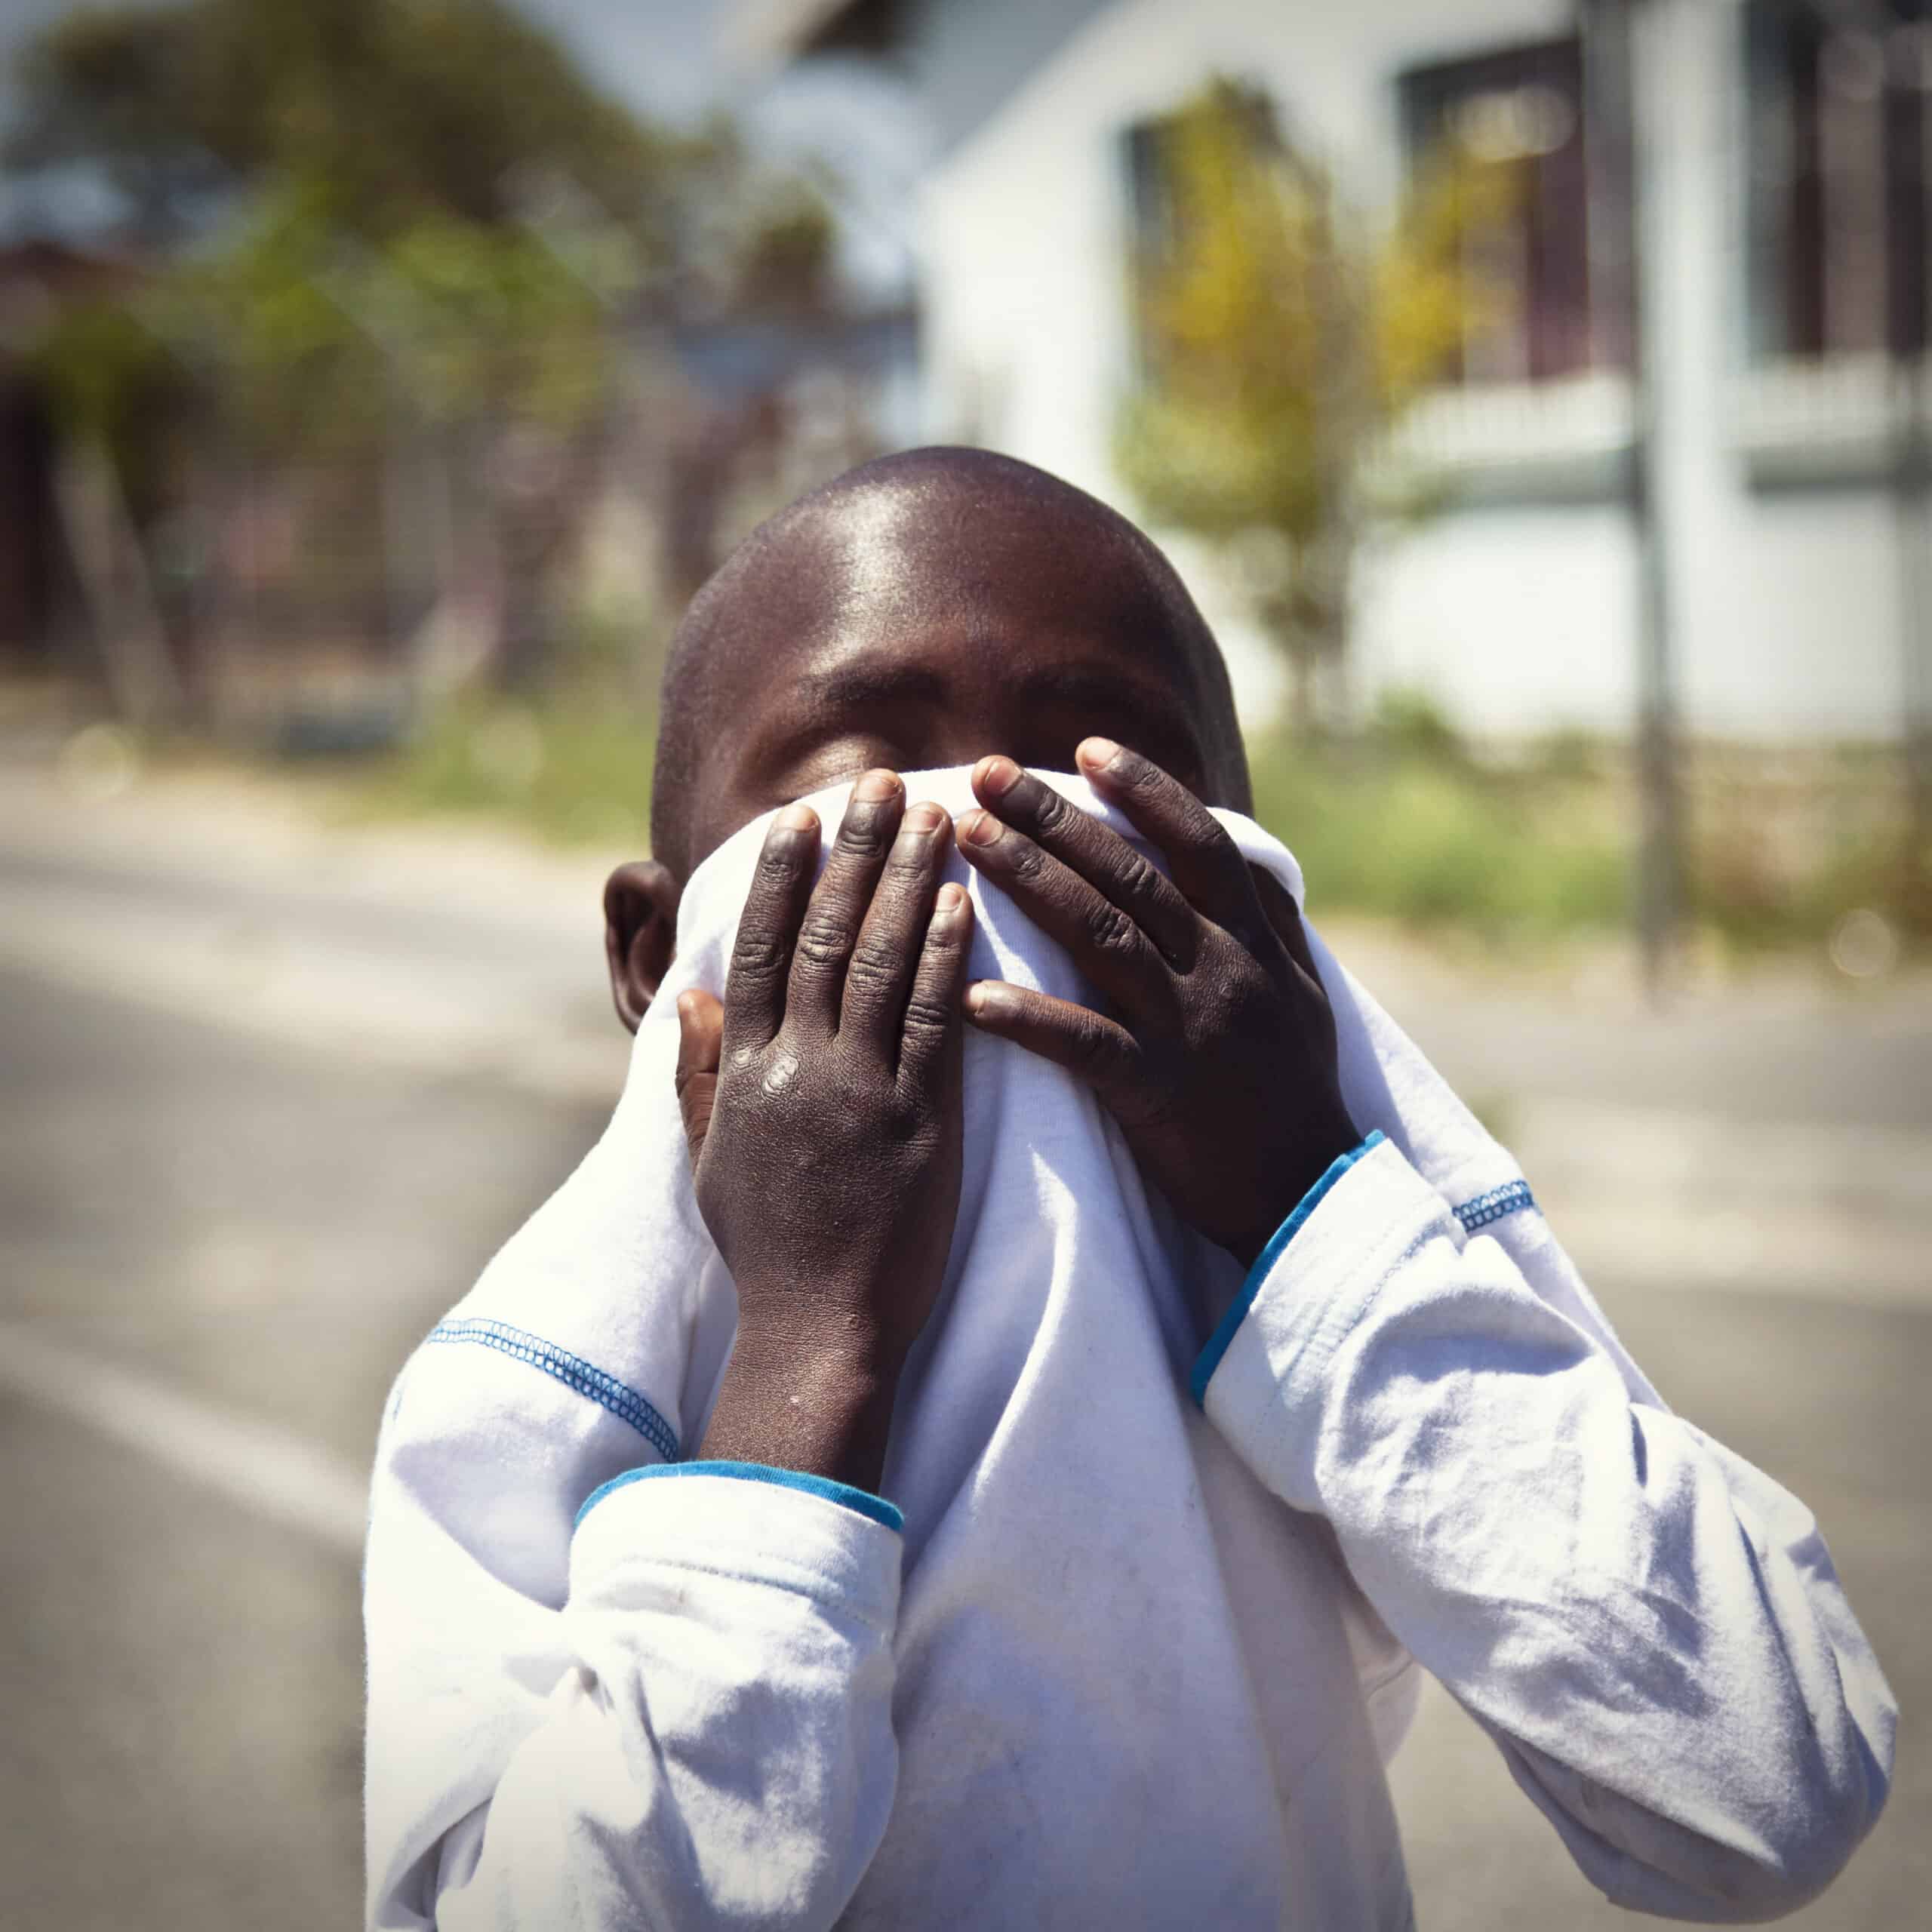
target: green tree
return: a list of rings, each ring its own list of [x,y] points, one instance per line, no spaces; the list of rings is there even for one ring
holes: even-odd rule
[[[26,45],[17,71],[19,111],[4,162],[16,173],[82,162],[119,186],[144,272],[56,315],[30,353],[67,446],[74,546],[86,527],[124,534],[93,544],[100,582],[139,574],[142,509],[163,494],[156,468],[189,445],[217,469],[319,458],[371,472],[371,495],[467,496],[506,578],[511,675],[529,675],[543,657],[543,570],[595,469],[595,430],[641,378],[638,337],[679,316],[746,306],[787,312],[828,303],[832,229],[823,199],[805,183],[763,168],[724,118],[678,134],[653,128],[600,92],[551,39],[497,0],[181,0],[73,13]]]
[[[657,131],[596,90],[551,38],[494,0],[180,0],[170,7],[123,6],[69,14],[24,48],[16,78],[20,109],[5,160],[16,172],[78,161],[97,166],[122,189],[140,238],[169,267],[126,301],[137,325],[209,378],[226,411],[266,435],[341,438],[395,409],[398,386],[424,417],[448,421],[484,404],[565,421],[601,395],[610,377],[608,312],[713,307],[749,299],[775,307],[823,302],[833,234],[823,200],[791,177],[768,177],[722,119],[687,134]]]
[[[1237,561],[1260,619],[1289,663],[1296,724],[1313,726],[1318,671],[1343,656],[1356,552],[1373,521],[1415,507],[1374,460],[1386,429],[1420,392],[1452,365],[1484,297],[1468,268],[1467,235],[1506,208],[1512,185],[1505,171],[1445,153],[1423,170],[1385,234],[1377,235],[1346,205],[1330,174],[1281,140],[1266,100],[1237,83],[1217,79],[1159,126],[1155,140],[1161,217],[1131,264],[1141,379],[1122,407],[1116,452],[1124,474],[1152,517],[1210,538]]]
[[[661,224],[666,184],[691,145],[655,133],[591,86],[551,38],[494,0],[182,0],[171,7],[124,6],[78,11],[56,23],[23,51],[16,78],[20,108],[7,158],[16,169],[78,160],[103,167],[126,193],[149,234],[165,238],[200,226],[211,197],[279,175],[327,182],[333,218],[364,233],[379,233],[428,209],[485,223],[512,217],[518,174],[536,156],[565,172],[612,214],[648,233]]]

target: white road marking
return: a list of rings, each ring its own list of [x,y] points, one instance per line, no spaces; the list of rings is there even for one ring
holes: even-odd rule
[[[367,1475],[325,1451],[262,1422],[222,1411],[142,1375],[16,1322],[0,1322],[0,1387],[115,1440],[171,1472],[334,1550],[358,1555],[365,1540]]]

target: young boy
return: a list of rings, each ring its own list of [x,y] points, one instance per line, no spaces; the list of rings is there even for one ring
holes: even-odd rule
[[[625,1098],[606,1137],[405,1370],[380,1445],[368,1553],[370,1922],[381,1927],[1406,1926],[1412,1917],[1383,1772],[1425,1666],[1483,1723],[1587,1876],[1618,1903],[1704,1921],[1770,1918],[1817,1894],[1877,1817],[1889,1779],[1894,1707],[1809,1515],[1786,1491],[1662,1406],[1551,1242],[1519,1175],[1300,924],[1292,860],[1251,826],[1244,756],[1215,644],[1165,560],[1123,519],[1037,470],[983,453],[929,450],[866,465],[764,525],[694,601],[666,674],[649,862],[610,881],[607,944],[619,1012],[639,1036]]]

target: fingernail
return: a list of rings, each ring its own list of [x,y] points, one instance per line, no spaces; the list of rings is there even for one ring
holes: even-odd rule
[[[979,789],[996,798],[1002,796],[1017,783],[1023,774],[1019,767],[1011,758],[996,755],[982,761],[977,777]]]
[[[949,882],[941,887],[937,897],[937,910],[940,914],[950,915],[957,913],[965,904],[967,896],[963,888],[956,884]]]
[[[900,788],[900,781],[896,774],[887,770],[880,769],[867,772],[857,782],[851,796],[857,801],[869,803],[881,802],[892,797]]]
[[[1004,834],[1006,827],[989,813],[981,811],[970,814],[961,822],[960,835],[964,841],[975,845],[988,846],[997,841]]]
[[[968,986],[964,997],[964,1006],[970,1014],[981,1014],[994,1008],[998,1004],[998,995],[996,988],[985,982],[976,982]]]
[[[902,821],[902,832],[928,835],[937,829],[945,815],[940,807],[928,802],[921,802],[913,806],[906,812]]]
[[[789,831],[802,832],[813,829],[817,824],[816,814],[811,808],[804,804],[795,803],[785,807],[777,814],[774,823],[777,828]]]
[[[1109,766],[1119,755],[1121,749],[1118,743],[1107,738],[1095,737],[1084,740],[1076,750],[1076,758],[1083,768],[1096,771],[1103,770]]]

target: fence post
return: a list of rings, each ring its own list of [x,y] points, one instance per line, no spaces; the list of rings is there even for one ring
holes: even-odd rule
[[[1598,286],[1603,360],[1622,359],[1629,374],[1632,420],[1625,472],[1625,497],[1637,548],[1637,714],[1635,723],[1638,820],[1633,912],[1644,984],[1653,1001],[1667,992],[1681,915],[1683,879],[1678,754],[1670,632],[1667,532],[1657,488],[1655,451],[1658,397],[1646,327],[1642,252],[1650,223],[1643,134],[1638,117],[1635,43],[1638,0],[1582,0],[1586,114],[1592,143],[1593,263]]]

